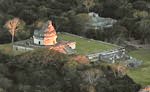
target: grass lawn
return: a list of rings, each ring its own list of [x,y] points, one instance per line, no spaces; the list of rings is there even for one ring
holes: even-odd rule
[[[93,40],[88,39],[79,37],[77,36],[70,35],[63,33],[62,33],[58,35],[58,39],[61,40],[71,41],[75,41],[76,43],[76,50],[78,54],[85,54],[99,52],[110,50],[114,49],[119,47],[120,46],[115,46],[117,45],[101,42],[100,42]]]
[[[3,53],[7,54],[11,54],[12,50],[12,45],[10,44],[3,44],[1,45],[0,46],[0,51]]]
[[[149,85],[150,85],[150,49],[138,49],[140,50],[133,51],[129,53],[130,55],[140,60],[143,60],[143,64],[140,68],[132,70],[129,71],[128,74],[130,77],[134,79],[134,81],[138,83],[144,85],[142,86]]]
[[[0,51],[5,54],[12,55],[17,55],[22,53],[23,52],[17,51],[13,51],[12,49],[12,45],[10,44],[1,44],[0,47]]]

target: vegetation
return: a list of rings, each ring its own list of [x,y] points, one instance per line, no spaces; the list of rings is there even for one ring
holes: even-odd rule
[[[12,36],[12,46],[14,42],[14,37],[17,30],[18,32],[18,27],[20,24],[20,19],[16,18],[13,19],[6,22],[5,26],[8,30]]]
[[[130,40],[131,38],[142,41],[140,42],[143,43],[149,43],[150,39],[148,35],[150,34],[149,25],[148,26],[150,19],[149,4],[150,2],[147,0],[83,0],[52,0],[48,1],[46,0],[42,1],[38,0],[28,0],[25,2],[21,0],[1,0],[0,3],[0,28],[4,31],[3,26],[6,22],[7,21],[15,17],[18,17],[24,21],[25,21],[27,30],[31,29],[29,33],[33,33],[33,29],[35,28],[35,24],[34,26],[35,21],[42,20],[40,21],[51,19],[54,23],[57,28],[57,31],[65,31],[92,38],[99,40],[108,41],[108,42],[117,43],[119,39],[121,39],[120,43],[123,40]],[[115,27],[111,29],[99,30],[98,31],[82,29],[84,25],[79,24],[82,23],[83,24],[82,20],[80,21],[81,18],[77,16],[84,13],[88,13],[89,12],[95,12],[99,14],[100,16],[113,18],[118,20],[118,22]],[[7,43],[9,39],[5,39]],[[87,17],[82,17],[83,19]],[[113,37],[113,39],[110,38]],[[80,34],[83,33],[85,34]]]
[[[148,85],[150,84],[150,80],[149,82],[150,79],[149,74],[150,76],[150,71],[149,73],[150,67],[150,49],[140,49],[138,50],[132,51],[131,50],[130,55],[138,59],[143,61],[143,63],[141,67],[136,69],[131,69],[128,74],[131,78],[134,78],[132,79],[136,81],[135,82],[142,84],[143,86]]]
[[[120,76],[115,77],[113,74],[113,68],[101,65],[96,66],[94,65],[87,65],[77,64],[82,60],[87,60],[80,55],[76,61],[73,56],[70,56],[51,51],[39,50],[38,51],[20,54],[20,52],[15,52],[16,57],[12,57],[12,50],[10,42],[11,42],[11,36],[4,26],[8,20],[10,25],[11,20],[16,17],[22,20],[20,24],[21,24],[21,29],[14,35],[18,22],[11,31],[12,37],[12,43],[14,38],[16,41],[26,39],[31,37],[35,28],[40,28],[43,23],[49,19],[53,21],[57,31],[60,32],[67,32],[75,34],[92,39],[94,39],[108,42],[126,45],[124,42],[127,41],[137,40],[138,44],[150,44],[150,38],[150,0],[25,0],[0,0],[0,45],[0,54],[0,91],[5,92],[42,92],[107,92],[136,92],[140,87],[131,79],[127,76],[119,77]],[[118,46],[111,44],[107,44],[102,42],[98,42],[93,40],[88,40],[84,38],[77,37],[64,34],[59,34],[58,40],[77,41],[77,54],[85,54],[109,50],[114,48],[118,48]],[[139,49],[131,52],[130,51],[130,55],[144,61],[142,66],[137,69],[131,69],[128,73],[130,77],[134,79],[138,83],[144,85],[149,85],[150,83],[149,73],[150,65],[149,60],[150,62],[150,49]],[[109,17],[117,20],[118,22],[111,28],[98,29],[98,30],[93,29],[89,30],[85,29],[84,24],[89,20],[88,13],[93,12],[98,13],[102,17]],[[9,29],[11,29],[9,25],[6,26]]]
[[[89,13],[90,8],[95,5],[95,4],[94,0],[83,0],[83,4],[87,9]]]
[[[12,56],[10,55],[18,55],[24,53],[20,51],[13,51],[12,46],[12,44],[3,44],[1,45],[0,46],[0,52],[4,54]]]
[[[16,92],[22,92],[26,91],[31,92],[35,92],[39,91],[46,92],[89,92],[114,92],[112,91],[119,92],[126,92],[124,91],[132,92],[136,92],[138,91],[140,87],[139,85],[134,83],[128,76],[120,77],[114,77],[111,70],[108,68],[101,65],[96,66],[90,65],[81,65],[74,61],[69,61],[71,57],[63,54],[52,51],[49,51],[42,49],[40,50],[39,50],[17,56],[13,58],[9,58],[5,55],[0,53],[0,88],[2,92],[7,92],[11,91]],[[3,58],[3,63],[2,61]]]
[[[143,60],[144,61],[142,66],[138,69],[131,69],[128,73],[130,77],[138,83],[144,85],[142,86],[150,84],[150,82],[147,80],[150,80],[149,77],[149,64],[150,66],[149,62],[150,58],[149,59],[150,52],[149,48],[148,50],[146,49],[141,49],[136,51],[132,51],[131,50],[130,55],[140,60]],[[110,45],[102,44],[103,43],[96,44],[94,40],[93,42],[92,39],[89,43],[88,40],[83,38],[79,38],[63,34],[59,34],[59,37],[61,37],[57,39],[63,40],[61,39],[68,40],[69,38],[69,41],[76,41],[77,43],[77,52],[81,54],[83,54],[95,51],[100,50],[98,51],[102,50],[101,51],[109,49],[114,47],[113,45],[109,44]],[[11,46],[10,44],[6,44],[4,45],[0,45],[0,50],[6,54],[12,55],[11,54],[10,52],[13,50],[11,50]],[[21,54],[21,52],[15,52],[16,55]],[[27,55],[26,57],[28,57]],[[144,74],[141,74],[142,73]]]
[[[149,65],[150,65],[149,63],[150,57],[149,59],[150,54],[150,50],[148,49],[138,49],[140,50],[131,51],[129,54],[134,57],[140,60],[144,61],[141,67],[137,69],[133,69],[129,70],[128,75],[132,78],[133,78],[134,81],[140,84],[142,84],[142,86],[150,84],[150,81],[147,80],[150,80],[149,77],[149,68],[150,70]],[[69,41],[77,41],[78,45],[77,43],[78,48],[77,46],[77,52],[81,54],[83,54],[94,51],[100,50],[104,51],[103,50],[109,49],[115,47],[111,44],[106,44],[98,43],[100,44],[95,44],[95,41],[91,40],[90,43],[89,43],[87,39],[83,38],[75,37],[64,34],[59,34],[60,39],[59,37],[58,39],[60,40],[65,39],[63,40],[68,40],[69,38]],[[0,45],[0,51],[4,52],[4,54],[11,55],[11,46],[10,44],[6,44],[4,45]],[[31,55],[29,54],[25,54],[29,56],[25,56],[23,57],[26,58],[24,57],[28,58],[26,57],[32,56],[33,52]],[[41,54],[38,54],[39,59],[42,59]],[[16,55],[21,54],[21,52],[15,52]],[[81,61],[81,63],[83,62],[85,61]],[[88,49],[89,50],[86,50],[84,49]],[[89,49],[87,48],[90,48],[90,51]],[[30,61],[35,61],[33,60],[32,60]],[[84,44],[89,44],[87,45]],[[90,47],[87,46],[92,46]],[[32,58],[34,59],[33,56]],[[36,53],[38,53],[37,51]],[[38,59],[37,61],[39,61]],[[93,47],[94,46],[96,47]],[[94,48],[91,48],[92,47]],[[99,47],[101,48],[98,48]],[[36,56],[37,58],[37,55]],[[46,59],[46,56],[45,57]]]
[[[2,31],[0,28],[0,44],[3,44],[6,43],[4,44],[9,43],[11,42],[11,36],[9,32],[5,30]]]

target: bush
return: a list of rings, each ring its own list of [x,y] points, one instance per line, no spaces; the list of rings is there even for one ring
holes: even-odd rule
[[[143,19],[135,24],[137,25],[135,32],[134,30],[134,37],[137,39],[141,40],[141,43],[149,43],[150,41],[150,35],[149,37],[150,33],[150,28],[149,30],[150,26],[150,20],[148,19]]]
[[[125,34],[127,31],[127,29],[123,26],[117,24],[115,25],[111,28],[105,28],[102,30],[98,29],[100,30],[87,30],[85,34],[87,36],[85,37],[92,38],[93,38],[97,40],[100,40],[113,43],[116,43],[120,40],[124,40],[125,36]]]
[[[134,18],[145,18],[149,16],[147,15],[149,15],[147,11],[143,11],[135,10],[133,14]]]
[[[23,92],[21,91],[38,92],[36,91],[45,92],[83,92],[91,90],[95,90],[97,92],[101,91],[104,92],[113,92],[114,90],[117,92],[124,92],[124,88],[126,91],[133,92],[137,92],[140,87],[140,86],[136,84],[127,76],[125,76],[121,78],[115,78],[110,71],[106,65],[96,65],[86,64],[88,65],[82,64],[82,65],[76,62],[77,61],[72,61],[72,56],[70,56],[59,53],[53,51],[49,51],[42,49],[20,55],[10,59],[10,61],[6,63],[1,62],[0,67],[3,69],[0,69],[1,74],[0,75],[0,87],[5,90],[9,92],[11,91],[14,92]],[[118,87],[122,87],[120,88],[118,90]]]
[[[1,29],[0,30],[0,44],[3,44],[11,42],[11,36],[9,32],[5,30]],[[2,30],[3,30],[3,31],[2,32]]]
[[[148,6],[146,1],[142,0],[138,0],[134,2],[133,5],[134,8],[142,11],[147,11],[148,10]]]

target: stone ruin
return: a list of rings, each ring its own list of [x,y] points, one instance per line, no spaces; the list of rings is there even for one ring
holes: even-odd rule
[[[56,38],[57,40],[57,36],[55,28],[53,26],[51,21],[49,21],[42,27],[43,28],[39,30],[35,30],[34,33],[33,37],[34,41],[34,44],[41,45],[55,45],[57,43]]]
[[[124,62],[128,64],[126,65],[130,68],[137,68],[141,65],[143,61],[141,60],[139,60],[130,56],[126,56],[128,57],[126,61]]]
[[[116,49],[108,51],[91,54],[88,54],[87,56],[92,62],[99,61],[105,61],[111,63],[116,63],[114,62],[118,59],[122,59],[125,55],[125,49],[123,48],[120,48]]]
[[[50,51],[51,49],[57,51],[61,53],[68,54],[73,54],[75,53],[74,49],[76,49],[76,42],[66,41],[61,41],[57,42],[57,34],[55,28],[53,26],[51,21],[48,21],[41,29],[37,30],[34,31],[34,34],[32,39],[29,39],[22,41],[15,42],[14,47],[13,45],[14,50],[16,50],[27,51],[36,49],[41,48],[48,48]],[[130,67],[139,67],[137,66],[141,65],[142,61],[140,61],[127,55],[125,52],[125,49],[122,47],[118,47],[118,49],[109,50],[109,51],[95,53],[86,55],[90,62],[95,62],[104,61],[110,63],[114,63],[119,60],[121,60],[127,64],[129,68]]]
[[[76,49],[76,42],[67,41],[63,41],[57,42],[57,34],[55,29],[54,26],[53,26],[51,21],[48,21],[42,28],[34,31],[34,33],[33,38],[22,41],[15,42],[14,46],[13,44],[13,48],[14,50],[27,51],[32,50],[40,48],[47,48],[51,50],[52,49],[61,53],[67,54],[71,54],[75,53],[74,49]]]
[[[117,48],[119,49],[115,49],[110,51],[100,52],[101,53],[88,54],[87,56],[90,60],[92,62],[103,62],[112,63],[116,63],[120,62],[124,63],[127,67],[131,68],[135,68],[139,67],[142,63],[144,61],[137,60],[137,59],[130,56],[126,54],[126,52],[124,48]]]
[[[116,22],[117,24],[117,20],[111,18],[107,18],[101,17],[96,13],[93,12],[89,13],[89,18],[90,18],[88,22],[86,23],[85,28],[86,29],[101,29],[114,27],[113,26]]]

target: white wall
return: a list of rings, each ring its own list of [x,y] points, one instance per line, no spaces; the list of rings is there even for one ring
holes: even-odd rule
[[[42,45],[44,45],[44,40],[42,39],[38,39],[34,37],[34,44]],[[40,43],[41,44],[39,44],[39,43]]]
[[[76,49],[76,42],[73,42],[67,45],[70,47],[72,48],[70,49]]]

